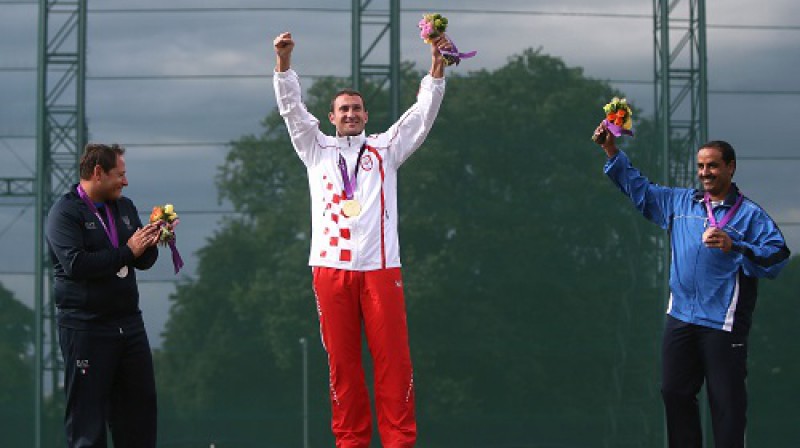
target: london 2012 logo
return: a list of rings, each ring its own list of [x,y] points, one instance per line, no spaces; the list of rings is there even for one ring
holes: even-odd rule
[[[360,160],[361,169],[365,171],[370,171],[373,167],[373,161],[370,155],[368,154],[364,154]]]

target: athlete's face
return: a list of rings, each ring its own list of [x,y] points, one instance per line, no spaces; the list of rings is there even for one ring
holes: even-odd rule
[[[368,120],[368,114],[363,104],[363,100],[360,96],[343,94],[335,98],[333,111],[329,113],[329,120],[336,128],[338,136],[354,136],[359,135],[363,131]]]
[[[121,197],[123,188],[127,187],[128,183],[126,175],[126,170],[125,161],[123,156],[117,155],[116,166],[107,172],[103,171],[99,164],[95,168],[95,179],[99,188],[97,190],[104,201],[116,200]]]
[[[698,152],[697,157],[698,177],[702,184],[704,190],[708,192],[715,199],[722,199],[730,187],[735,170],[735,161],[725,162],[722,157],[722,153],[719,149],[713,148],[701,148]]]

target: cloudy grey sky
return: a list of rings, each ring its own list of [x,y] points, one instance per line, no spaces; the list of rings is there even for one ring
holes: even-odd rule
[[[218,203],[213,177],[227,150],[220,144],[259,130],[259,121],[275,107],[270,75],[274,61],[270,40],[281,31],[293,31],[297,44],[292,66],[302,74],[348,76],[350,61],[350,0],[249,1],[245,0],[137,0],[89,1],[87,109],[91,141],[126,143],[130,185],[126,192],[144,212],[153,205],[169,200],[185,213],[179,233],[180,247],[187,261],[186,275],[192,276],[197,262],[193,254],[212,235],[228,206]],[[531,46],[564,59],[568,65],[583,67],[589,77],[613,80],[651,80],[653,76],[653,22],[651,18],[615,18],[587,15],[524,14],[519,11],[571,13],[618,13],[651,16],[652,1],[624,0],[602,4],[589,0],[503,0],[490,4],[484,1],[403,0],[401,18],[401,56],[425,69],[428,56],[416,33],[420,10],[448,10],[451,33],[462,49],[477,49],[480,54],[457,69],[462,72],[502,66],[509,56]],[[711,0],[707,2],[710,105],[709,137],[731,141],[741,157],[800,157],[794,132],[800,111],[800,18],[800,2],[793,0]],[[31,176],[35,163],[34,140],[8,137],[35,134],[35,72],[3,69],[36,66],[37,5],[0,2],[0,177]],[[782,227],[792,248],[800,252],[800,185],[798,160],[740,161],[736,179],[747,195],[764,206]],[[25,303],[32,304],[33,278],[33,209],[0,198],[0,281]],[[141,275],[142,306],[154,345],[159,345],[174,284],[167,252],[153,270]],[[648,85],[615,84],[648,115],[653,112],[653,88]],[[285,11],[140,12],[145,8],[248,7],[289,8]],[[263,75],[244,78],[166,79],[134,79],[151,75],[234,75]],[[616,53],[609,42],[624,27],[625,51]],[[726,91],[792,91],[788,94],[741,95]],[[295,8],[330,8],[343,12],[300,11]],[[764,29],[726,27],[721,25],[764,25]],[[373,8],[383,8],[386,0],[375,0]],[[491,15],[490,11],[518,11]]]

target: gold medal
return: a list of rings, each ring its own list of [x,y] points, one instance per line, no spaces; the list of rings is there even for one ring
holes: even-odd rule
[[[361,205],[359,201],[353,199],[351,200],[345,200],[342,205],[342,210],[343,214],[347,217],[355,217],[360,215],[361,211]]]
[[[127,277],[128,273],[128,266],[123,266],[117,273],[116,275],[120,278],[124,278]]]

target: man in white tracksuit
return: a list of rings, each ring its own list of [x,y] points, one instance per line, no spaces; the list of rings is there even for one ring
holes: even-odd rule
[[[302,101],[298,75],[289,66],[294,43],[290,33],[283,33],[274,39],[277,61],[274,76],[274,85],[279,112],[284,118],[295,150],[307,169],[312,211],[312,236],[309,263],[312,269],[322,340],[328,354],[332,411],[332,428],[338,448],[366,448],[370,445],[371,431],[370,407],[361,359],[362,323],[373,360],[377,419],[382,445],[386,448],[412,447],[416,439],[416,423],[414,413],[414,391],[399,254],[397,196],[397,169],[423,142],[434,122],[445,91],[444,62],[439,49],[451,48],[445,38],[431,43],[432,64],[430,71],[422,80],[416,102],[384,133],[366,136],[364,132],[368,114],[361,95],[353,90],[342,90],[333,98],[329,120],[336,128],[336,136],[326,136],[319,130],[319,121],[308,112]]]

